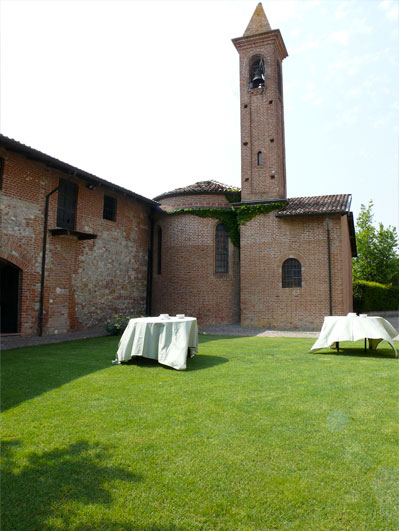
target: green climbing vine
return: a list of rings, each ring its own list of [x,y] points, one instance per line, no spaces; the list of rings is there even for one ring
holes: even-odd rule
[[[274,210],[278,210],[286,205],[286,201],[277,201],[279,202],[266,203],[262,203],[247,205],[248,204],[241,205],[235,209],[237,214],[237,222],[240,227],[252,219],[256,216],[262,214],[266,214]]]
[[[239,203],[241,200],[241,191],[238,189],[232,189],[225,193],[225,195],[226,199],[230,202],[228,203]]]
[[[166,212],[170,215],[185,214],[189,214],[204,218],[213,218],[219,220],[224,226],[228,234],[233,245],[240,248],[240,227],[258,215],[266,214],[274,210],[280,209],[287,204],[284,200],[279,202],[252,204],[254,205],[245,205],[233,206],[229,209],[216,207],[202,208],[189,208],[179,209]]]

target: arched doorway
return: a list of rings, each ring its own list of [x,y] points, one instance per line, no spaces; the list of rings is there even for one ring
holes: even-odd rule
[[[21,275],[21,270],[16,266],[5,260],[0,259],[0,292],[1,314],[1,333],[3,334],[19,332],[19,311]]]

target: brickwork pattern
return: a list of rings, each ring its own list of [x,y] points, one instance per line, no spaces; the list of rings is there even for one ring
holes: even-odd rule
[[[315,330],[321,328],[324,316],[329,315],[329,279],[326,216],[313,216],[285,218],[276,218],[274,213],[258,216],[241,228],[241,321],[243,325],[285,330],[299,329],[304,330]],[[332,279],[333,315],[344,315],[352,309],[352,297],[349,282],[350,247],[346,216],[333,215],[329,217]],[[302,264],[302,288],[282,288],[282,263],[289,258],[296,258]]]
[[[283,95],[279,88],[277,63],[281,64],[283,58],[276,43],[273,32],[269,36],[261,35],[250,37],[247,44],[243,42],[235,44],[240,54],[241,157],[242,173],[242,200],[286,198],[285,152],[284,127]],[[265,83],[264,87],[249,89],[251,62],[257,56],[262,56],[265,67]],[[262,151],[262,164],[258,165],[257,154]]]
[[[131,314],[144,313],[146,304],[147,267],[149,238],[149,214],[147,206],[130,197],[111,192],[100,186],[90,191],[80,179],[72,179],[78,186],[76,230],[99,235],[96,239],[79,241],[76,236],[53,236],[48,233],[44,298],[44,334],[53,334],[102,325],[106,319],[117,313]],[[2,217],[0,257],[21,269],[20,326],[20,335],[35,335],[38,331],[38,322],[42,253],[44,208],[46,195],[58,186],[59,178],[70,178],[61,172],[12,152],[0,150],[0,155],[5,161],[2,190],[0,194]],[[117,220],[114,222],[102,219],[103,193],[117,197]],[[50,197],[48,224],[49,229],[56,226],[57,192]]]
[[[156,221],[155,228],[155,242],[154,249],[158,250],[156,240],[159,226],[162,230],[162,265],[161,274],[157,274],[157,254],[154,255],[152,312],[155,316],[165,312],[173,315],[180,313],[197,317],[199,325],[229,323],[235,323],[239,321],[239,254],[237,249],[229,242],[229,274],[216,274],[214,258],[215,252],[215,229],[218,221],[212,218],[201,218],[188,214],[181,215],[160,215]]]
[[[211,207],[227,207],[231,206],[229,202],[224,195],[214,194],[215,195],[205,194],[194,194],[192,195],[188,195],[168,197],[161,200],[161,208],[166,211],[182,208]]]

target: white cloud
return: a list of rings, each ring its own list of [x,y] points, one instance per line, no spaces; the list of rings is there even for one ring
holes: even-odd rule
[[[383,9],[385,13],[386,18],[393,21],[397,21],[399,16],[399,5],[396,0],[382,0],[384,1],[380,2],[379,7]]]
[[[301,45],[293,50],[292,54],[296,54],[306,52],[313,49],[317,49],[319,46],[321,38],[313,38],[311,37]]]
[[[342,45],[347,45],[349,42],[349,33],[345,30],[339,30],[330,34],[330,39],[333,41],[338,43]]]
[[[348,12],[349,2],[341,2],[337,7],[335,13],[335,17],[338,19],[346,18],[348,14]]]

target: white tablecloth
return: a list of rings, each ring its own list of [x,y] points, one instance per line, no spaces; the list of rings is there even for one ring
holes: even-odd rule
[[[335,342],[348,341],[356,341],[362,339],[368,339],[370,348],[375,350],[381,341],[386,340],[393,348],[397,358],[397,352],[394,344],[392,340],[399,334],[389,322],[381,317],[368,317],[353,315],[347,316],[328,316],[324,318],[323,326],[318,339],[311,348],[311,352],[316,350],[333,346]]]
[[[198,329],[197,320],[192,317],[179,318],[173,317],[167,318],[153,317],[143,318],[131,319],[120,340],[116,361],[119,362],[130,360],[133,356],[141,356],[158,360],[159,363],[172,367],[178,370],[182,370],[186,369],[186,362],[189,348],[191,356],[198,352]]]

